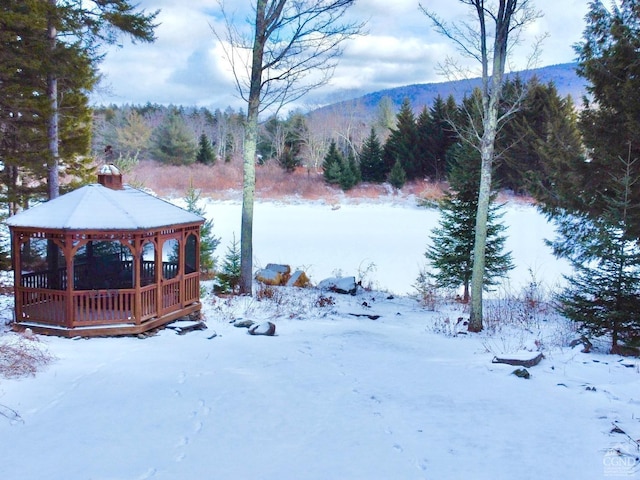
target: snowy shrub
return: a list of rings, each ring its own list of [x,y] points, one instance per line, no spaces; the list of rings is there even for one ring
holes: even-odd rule
[[[438,303],[438,290],[432,277],[425,269],[421,269],[414,285],[411,285],[416,289],[418,300],[423,307],[431,311],[435,311]]]
[[[0,376],[4,378],[18,378],[26,376],[35,375],[39,368],[47,365],[53,360],[53,356],[47,351],[43,344],[39,342],[36,336],[27,332],[19,335],[5,335],[0,340]]]
[[[268,300],[275,304],[280,305],[284,302],[284,300],[281,289],[277,287],[272,286],[259,283],[255,294],[255,298],[259,301]]]
[[[335,301],[334,297],[330,296],[325,296],[324,294],[320,294],[320,296],[316,299],[314,303],[314,307],[321,308],[333,307],[335,305]]]
[[[359,264],[356,278],[358,279],[357,283],[365,290],[370,291],[376,289],[377,284],[371,277],[375,272],[377,268],[374,262],[370,262],[364,265],[364,261]]]

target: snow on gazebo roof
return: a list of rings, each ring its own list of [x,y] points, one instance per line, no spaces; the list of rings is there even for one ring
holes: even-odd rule
[[[77,230],[133,230],[150,229],[183,224],[202,223],[205,219],[200,216],[139,190],[126,185],[117,190],[98,184],[90,184],[49,201],[37,205],[7,219],[6,224],[13,227],[30,227],[44,229]]]

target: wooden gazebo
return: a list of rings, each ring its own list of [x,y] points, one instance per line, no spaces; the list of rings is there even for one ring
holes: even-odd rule
[[[114,166],[103,166],[99,174],[99,183],[88,185],[19,213],[6,221],[11,230],[15,296],[15,328],[29,328],[38,333],[66,336],[95,336],[137,334],[200,311],[199,255],[200,228],[204,221],[202,217],[122,183],[121,173]]]

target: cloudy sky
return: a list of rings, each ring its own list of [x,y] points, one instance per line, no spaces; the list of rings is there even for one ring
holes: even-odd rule
[[[149,12],[160,9],[156,33],[157,39],[153,44],[131,44],[124,40],[121,47],[110,47],[101,66],[103,81],[93,99],[95,104],[152,103],[219,108],[241,108],[242,104],[235,91],[229,66],[212,30],[222,28],[218,0],[140,0],[139,6]],[[447,81],[438,67],[448,56],[459,57],[454,45],[434,31],[429,20],[419,9],[419,3],[446,20],[464,19],[470,10],[454,0],[358,0],[349,13],[355,19],[366,20],[368,34],[349,41],[330,84],[308,96],[299,106],[307,108],[388,88],[418,83]],[[533,5],[544,14],[522,34],[521,43],[513,52],[511,65],[515,71],[525,68],[534,40],[545,34],[549,35],[543,43],[538,67],[574,61],[575,55],[572,46],[581,39],[588,0],[533,0]],[[225,9],[243,24],[248,17],[247,0],[226,0]]]

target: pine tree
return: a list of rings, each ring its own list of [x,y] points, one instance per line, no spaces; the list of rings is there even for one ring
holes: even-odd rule
[[[156,159],[164,163],[175,165],[188,165],[194,162],[197,147],[193,135],[188,129],[182,116],[176,110],[168,113],[163,122],[154,131],[152,136],[153,142],[152,153]]]
[[[383,152],[383,156],[385,167],[385,174],[388,174],[395,165],[396,161],[400,161],[401,166],[405,173],[407,180],[413,180],[418,176],[419,172],[416,159],[417,137],[417,131],[415,119],[409,99],[405,99],[397,116],[396,126],[392,130],[384,146]]]
[[[241,257],[240,248],[234,233],[231,245],[227,246],[227,251],[223,260],[221,270],[217,275],[217,283],[214,287],[215,291],[223,293],[239,293],[241,270]]]
[[[612,353],[621,353],[621,343],[637,344],[640,336],[640,247],[628,224],[633,217],[629,214],[636,208],[630,195],[636,182],[631,176],[635,160],[620,161],[624,173],[616,178],[615,190],[607,199],[608,209],[598,218],[591,218],[587,213],[556,215],[554,219],[557,227],[558,237],[551,244],[556,255],[568,259],[576,273],[568,277],[569,284],[559,296],[561,314],[578,323],[586,334],[597,336],[610,336]]]
[[[451,190],[446,193],[440,204],[441,219],[438,227],[434,228],[431,235],[431,243],[425,254],[434,270],[431,274],[438,288],[463,288],[462,302],[468,303],[470,296],[470,285],[473,268],[473,253],[475,233],[475,218],[477,209],[480,167],[480,160],[478,151],[467,144],[458,144],[451,149],[451,169],[449,180]],[[506,238],[503,234],[506,227],[498,222],[501,216],[499,212],[500,206],[495,204],[496,192],[493,192],[488,217],[487,251],[485,263],[485,289],[495,286],[498,280],[505,277],[513,267],[510,253],[503,251]]]
[[[637,0],[626,0],[621,2],[611,2],[610,9],[599,1],[590,2],[582,42],[577,46],[578,60],[577,73],[587,80],[587,95],[579,115],[579,124],[589,161],[574,166],[572,174],[580,176],[580,212],[586,212],[595,220],[608,209],[608,202],[615,189],[611,184],[615,183],[608,172],[616,169],[620,158],[640,159],[640,98],[637,93],[640,89],[640,63],[637,58],[640,47],[640,6]],[[640,238],[640,212],[629,212],[635,218],[627,224],[636,237]],[[633,184],[631,194],[635,204],[640,203],[640,184]],[[632,164],[632,177],[640,176],[640,164]]]
[[[0,5],[0,82],[2,93],[0,97],[0,155],[3,167],[1,176],[10,210],[13,214],[20,208],[27,208],[31,198],[41,199],[46,191],[46,182],[51,158],[51,143],[49,137],[49,120],[52,116],[53,108],[47,88],[49,74],[55,70],[60,76],[57,82],[57,154],[56,161],[64,167],[63,171],[89,173],[80,165],[74,165],[79,159],[83,159],[89,152],[91,133],[91,114],[87,94],[94,86],[97,80],[94,60],[80,44],[60,42],[53,53],[47,35],[47,20],[53,6],[46,2],[30,0],[7,0]]]
[[[380,183],[384,182],[385,178],[384,164],[382,156],[382,147],[373,127],[372,127],[369,135],[364,141],[359,155],[360,161],[360,170],[362,181]]]
[[[214,271],[215,261],[214,253],[220,242],[220,238],[213,235],[213,228],[214,224],[212,219],[208,219],[202,224],[200,232],[200,272],[208,276]],[[184,198],[187,210],[200,216],[205,217],[205,208],[199,205],[201,198],[201,192],[190,185]]]
[[[578,115],[570,96],[558,103],[552,102],[547,106],[551,111],[543,136],[536,141],[536,150],[540,160],[540,169],[527,172],[527,189],[536,199],[541,210],[550,215],[556,211],[561,212],[568,211],[583,212],[587,210],[585,206],[590,202],[591,192],[584,190],[584,171],[587,164],[585,151],[578,125]]]
[[[395,189],[401,189],[405,184],[407,180],[407,176],[401,163],[398,159],[394,165],[389,174],[387,180]]]
[[[212,144],[208,137],[207,137],[205,133],[202,133],[199,139],[199,143],[198,150],[196,156],[196,162],[207,165],[211,165],[215,164],[216,159]]]
[[[426,176],[435,181],[441,181],[446,178],[448,170],[446,163],[448,150],[458,141],[458,136],[450,123],[460,125],[459,111],[454,98],[451,94],[445,102],[439,95],[435,98],[426,118],[418,119],[419,147],[425,157]]]
[[[355,157],[352,153],[350,153],[346,162],[342,165],[340,178],[339,183],[340,187],[345,191],[349,190],[359,183],[360,179],[359,168],[356,162]]]
[[[429,154],[432,140],[430,137],[430,128],[432,121],[429,111],[425,105],[422,110],[416,121],[416,156],[418,175],[421,179],[427,177],[435,181],[437,168],[432,158]]]
[[[330,144],[329,149],[323,161],[322,167],[323,169],[323,175],[326,183],[331,184],[339,184],[342,173],[344,160],[342,155],[338,150],[335,140],[332,140]]]

